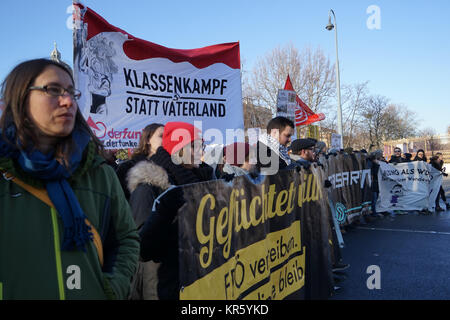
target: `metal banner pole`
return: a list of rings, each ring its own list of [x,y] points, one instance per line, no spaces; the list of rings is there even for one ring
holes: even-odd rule
[[[340,249],[345,247],[345,245],[340,228],[339,224],[337,220],[336,215],[335,208],[331,199],[331,190],[328,190],[328,199],[329,205],[331,209],[335,230],[339,244]]]

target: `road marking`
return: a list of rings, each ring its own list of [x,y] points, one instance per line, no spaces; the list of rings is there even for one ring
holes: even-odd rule
[[[361,227],[357,227],[357,229],[369,230],[378,231],[385,231],[404,232],[416,233],[435,234],[446,235],[450,235],[450,232],[430,231],[415,230],[407,229],[397,229],[383,228],[379,228]]]

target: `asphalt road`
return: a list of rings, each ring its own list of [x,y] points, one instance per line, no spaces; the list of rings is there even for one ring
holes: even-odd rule
[[[427,299],[450,300],[450,210],[430,215],[419,215],[415,213],[400,216],[379,218],[365,225],[359,225],[343,235],[345,243],[345,247],[342,251],[344,263],[350,263],[350,268],[343,273],[348,278],[336,285],[340,287],[331,299],[336,300],[362,299],[367,300],[404,300]],[[448,200],[450,202],[450,177],[444,180],[443,186]],[[372,271],[367,272],[368,266],[378,266],[379,273]],[[377,284],[374,278],[379,275],[379,289],[373,286]]]

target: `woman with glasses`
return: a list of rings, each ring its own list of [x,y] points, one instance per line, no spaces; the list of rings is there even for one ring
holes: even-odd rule
[[[127,298],[130,280],[136,268],[139,249],[138,234],[120,185],[112,168],[108,166],[100,155],[102,148],[101,143],[90,130],[77,105],[81,93],[75,89],[71,70],[59,63],[44,58],[24,62],[15,67],[6,78],[2,86],[1,95],[6,107],[0,121],[0,170],[4,176],[0,180],[0,295],[5,299],[88,299]]]

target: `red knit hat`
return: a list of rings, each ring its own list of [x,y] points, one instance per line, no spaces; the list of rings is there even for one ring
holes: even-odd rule
[[[240,142],[236,142],[234,143],[226,146],[223,150],[223,154],[226,158],[226,163],[236,166],[240,166],[241,165],[245,162],[245,158],[249,155],[249,152],[250,148],[248,143]]]
[[[168,122],[164,127],[162,142],[163,148],[171,155],[176,152],[180,150],[185,146],[198,139],[201,139],[201,131],[190,123],[182,122]]]

